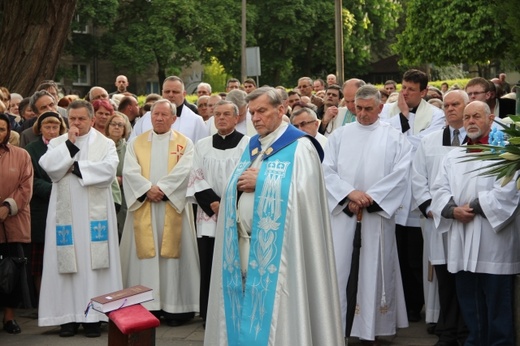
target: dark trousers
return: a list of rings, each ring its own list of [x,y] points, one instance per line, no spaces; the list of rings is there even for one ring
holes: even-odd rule
[[[423,252],[423,241],[422,232],[420,227],[408,227],[400,225],[396,225],[396,242],[401,272],[406,305],[408,313],[412,312],[419,313],[422,309],[424,302],[422,270]]]
[[[439,334],[439,341],[445,342],[447,344],[457,342],[457,341],[462,345],[467,337],[468,331],[466,326],[460,309],[456,291],[455,275],[449,272],[446,265],[435,265],[434,267],[438,282],[438,286],[440,310],[438,322],[435,331],[438,336]]]
[[[467,346],[474,346],[515,345],[515,334],[513,316],[514,275],[497,275],[462,271],[455,274],[457,296],[464,319],[469,330],[469,334],[465,344]]]
[[[215,238],[211,237],[204,236],[197,239],[199,254],[200,268],[201,272],[200,289],[200,315],[205,322],[206,316],[207,313],[210,284],[212,265],[214,248],[214,244]]]

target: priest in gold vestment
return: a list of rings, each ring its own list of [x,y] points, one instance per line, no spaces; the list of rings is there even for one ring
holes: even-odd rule
[[[148,309],[165,318],[170,326],[180,325],[193,318],[194,312],[199,311],[199,291],[200,273],[192,209],[186,207],[186,193],[193,157],[193,144],[191,140],[177,131],[171,130],[171,126],[176,120],[176,108],[167,100],[159,100],[153,106],[151,112],[153,129],[138,136],[128,144],[123,173],[124,191],[128,207],[128,212],[121,242],[121,256],[123,279],[123,286],[128,287],[138,284],[153,288],[154,300],[143,304]]]

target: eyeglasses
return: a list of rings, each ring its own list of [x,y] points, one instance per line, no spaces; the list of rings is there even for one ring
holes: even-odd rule
[[[124,128],[125,124],[123,123],[117,123],[111,122],[109,125],[113,127],[117,127]]]
[[[317,120],[313,120],[309,121],[305,121],[298,124],[293,124],[294,127],[298,128],[298,129],[303,127],[309,124],[315,123],[316,121]]]
[[[470,97],[475,96],[486,93],[486,91],[480,91],[478,92],[469,92],[466,94]]]

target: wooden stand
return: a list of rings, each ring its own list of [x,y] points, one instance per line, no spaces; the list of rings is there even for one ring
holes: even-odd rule
[[[135,305],[129,307],[120,309],[109,313],[109,325],[108,346],[155,346],[155,328],[161,323],[158,319],[141,305]]]

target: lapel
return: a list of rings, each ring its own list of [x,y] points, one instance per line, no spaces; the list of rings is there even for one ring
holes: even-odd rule
[[[445,146],[451,146],[451,139],[449,126],[448,126],[444,128],[443,134],[442,145]]]

